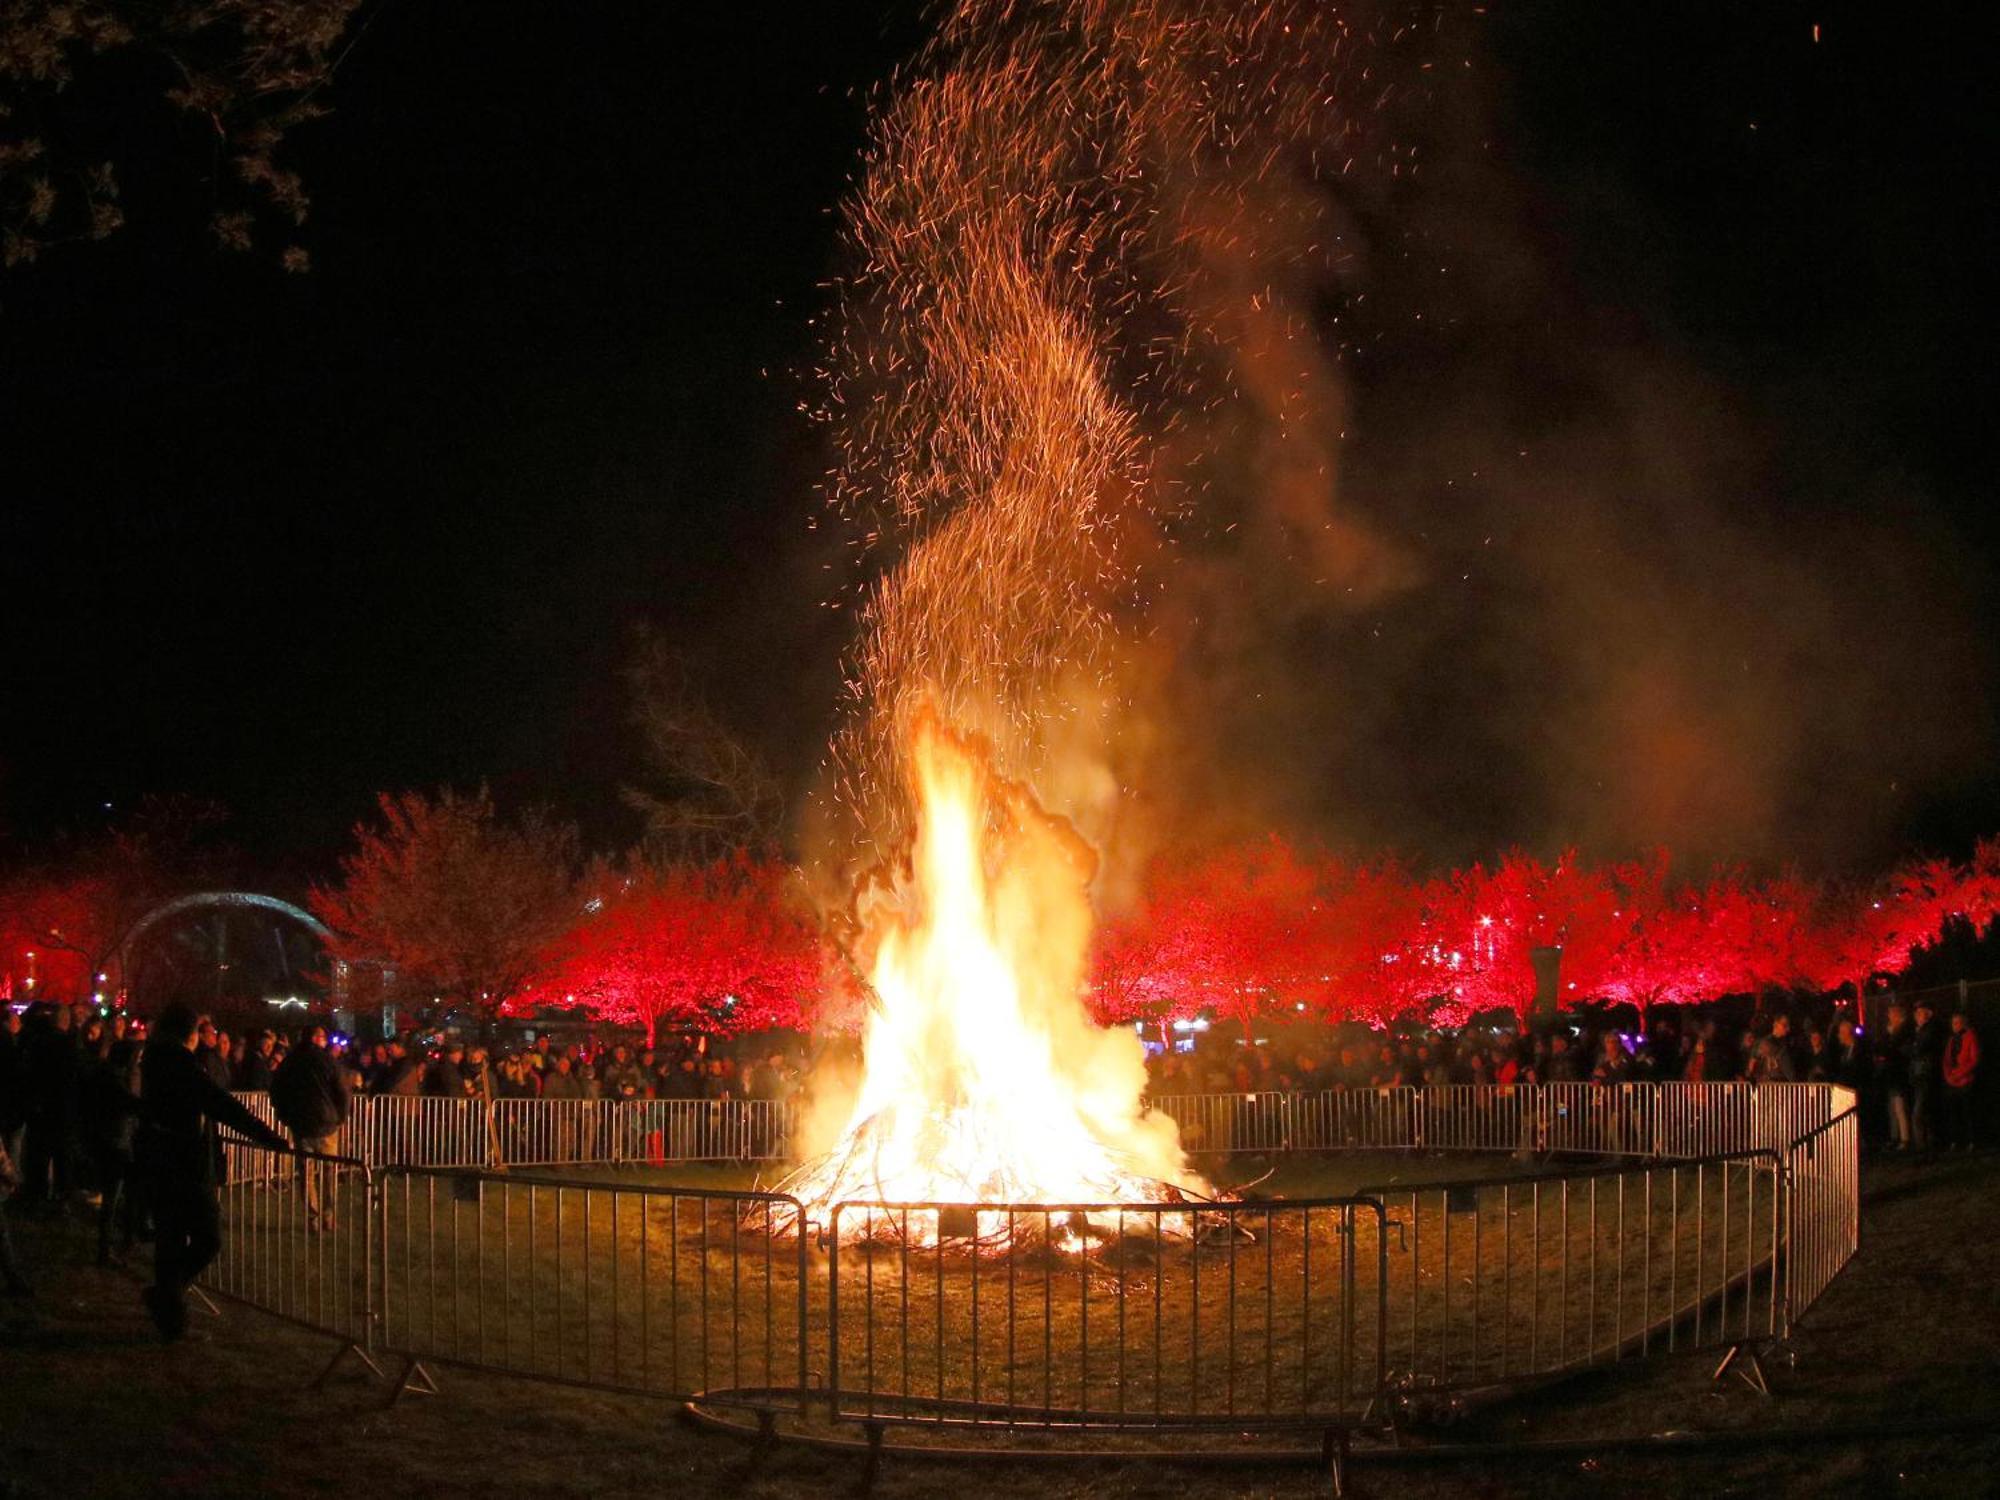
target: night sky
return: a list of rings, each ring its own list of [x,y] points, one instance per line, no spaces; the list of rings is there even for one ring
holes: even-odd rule
[[[314,197],[307,276],[209,248],[194,152],[156,144],[158,173],[128,176],[128,230],[0,278],[0,601],[0,831],[25,841],[151,791],[188,791],[227,802],[239,842],[274,869],[319,871],[379,789],[490,781],[505,800],[551,802],[603,843],[629,834],[615,791],[634,771],[616,671],[635,623],[650,622],[685,651],[715,701],[803,791],[831,721],[842,618],[821,608],[824,535],[806,529],[826,454],[798,409],[843,193],[864,140],[862,97],[922,36],[915,8],[844,4],[759,11],[597,3],[581,6],[383,4],[332,90],[332,115],[301,130],[291,149]],[[1697,368],[1735,398],[1760,439],[1770,513],[1805,532],[1861,507],[1873,523],[1918,527],[1959,595],[1952,652],[1983,682],[1995,612],[1987,349],[1979,336],[1992,256],[1994,131],[1969,9],[1723,4],[1647,7],[1514,3],[1494,6],[1482,61],[1497,112],[1492,151],[1528,197],[1568,306]],[[2000,826],[1995,703],[1982,691],[1957,704],[1953,728],[1973,749],[1899,803],[1897,841],[1950,848]],[[1392,405],[1393,372],[1368,368],[1363,390]]]

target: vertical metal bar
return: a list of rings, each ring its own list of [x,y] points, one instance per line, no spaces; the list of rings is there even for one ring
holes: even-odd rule
[[[1440,1201],[1442,1252],[1440,1336],[1439,1357],[1440,1379],[1449,1382],[1451,1369],[1449,1355],[1451,1323],[1451,1254],[1453,1219],[1449,1190],[1441,1190],[1438,1195]]]
[[[730,1382],[733,1389],[741,1386],[740,1366],[742,1337],[741,1254],[740,1216],[741,1199],[728,1200],[730,1213],[728,1223],[730,1270]]]
[[[680,1306],[679,1209],[682,1195],[675,1193],[669,1196],[670,1213],[669,1234],[669,1279],[670,1387],[677,1394],[684,1389],[680,1376],[680,1337],[681,1331]]]
[[[867,1232],[864,1242],[865,1287],[864,1294],[865,1326],[866,1387],[867,1411],[872,1417],[876,1408],[876,1395],[879,1385],[876,1375],[875,1344],[875,1256],[872,1250],[876,1242],[875,1223],[875,1207],[871,1204],[865,1209]]]
[[[1350,1202],[1337,1210],[1340,1241],[1340,1338],[1336,1380],[1336,1402],[1339,1413],[1344,1419],[1349,1409],[1351,1366],[1353,1362],[1355,1225],[1354,1206]]]
[[[1476,1186],[1473,1190],[1474,1198],[1474,1223],[1473,1268],[1471,1280],[1471,1368],[1473,1376],[1477,1377],[1481,1361],[1480,1328],[1480,1292],[1486,1272],[1483,1260],[1483,1227],[1482,1198]]]
[[[700,1377],[703,1389],[707,1389],[710,1382],[710,1338],[711,1304],[709,1250],[709,1230],[710,1200],[704,1196],[696,1200],[700,1206],[700,1230],[699,1253],[700,1279]]]
[[[591,1291],[593,1280],[591,1261],[592,1190],[586,1187],[583,1191],[582,1210],[583,1219],[582,1230],[583,1321],[582,1331],[584,1350],[585,1378],[590,1379],[594,1374],[594,1355],[597,1342],[593,1328]]]
[[[650,1355],[651,1351],[650,1328],[650,1210],[653,1194],[642,1191],[639,1195],[639,1215],[638,1238],[640,1363],[639,1380],[642,1386],[650,1387]],[[804,1236],[804,1226],[801,1222],[798,1227],[799,1236]]]
[[[1421,1219],[1419,1194],[1414,1188],[1411,1193],[1411,1233],[1410,1274],[1411,1374],[1417,1373],[1421,1350],[1420,1342],[1421,1260]]]
[[[1087,1424],[1089,1407],[1089,1291],[1087,1245],[1077,1253],[1079,1300],[1079,1333],[1080,1385],[1078,1410],[1086,1415],[1081,1419]],[[1078,1216],[1072,1216],[1072,1225]]]
[[[775,1238],[774,1201],[768,1198],[763,1201],[765,1223],[763,1236],[764,1262],[764,1285],[763,1384],[767,1389],[773,1384],[773,1340],[774,1242]],[[798,1228],[803,1235],[803,1224]]]
[[[797,1409],[801,1418],[806,1414],[809,1352],[808,1321],[808,1265],[806,1221],[803,1204],[797,1198],[790,1198],[795,1234],[796,1321],[795,1325]],[[830,1295],[832,1303],[837,1306],[837,1285],[832,1281],[830,1264]]]
[[[1264,1414],[1270,1415],[1274,1404],[1274,1350],[1275,1298],[1275,1225],[1272,1208],[1266,1206],[1264,1213],[1264,1238],[1266,1250],[1265,1283],[1265,1375]]]
[[[1016,1394],[1015,1374],[1017,1337],[1017,1275],[1018,1241],[1015,1210],[1011,1204],[1007,1209],[1007,1233],[1005,1243],[1007,1270],[1007,1406],[1009,1427],[1013,1422]]]
[[[1532,1186],[1531,1231],[1531,1295],[1529,1367],[1531,1371],[1539,1370],[1539,1333],[1540,1293],[1542,1277],[1541,1183],[1538,1179]]]
[[[1511,1313],[1512,1293],[1513,1237],[1512,1231],[1513,1217],[1511,1202],[1513,1183],[1503,1185],[1502,1216],[1503,1250],[1502,1309],[1499,1368],[1499,1376],[1504,1380],[1508,1370],[1512,1331]]]
[[[482,1364],[486,1362],[485,1305],[486,1299],[485,1276],[485,1259],[487,1182],[483,1177],[474,1179],[475,1193],[475,1254],[476,1258],[475,1333],[478,1360]]]
[[[1117,1359],[1116,1372],[1116,1410],[1120,1418],[1124,1417],[1126,1406],[1127,1287],[1125,1271],[1127,1250],[1126,1211],[1122,1206],[1117,1212],[1116,1235]],[[975,1338],[975,1369],[977,1362],[977,1347]],[[1158,1223],[1158,1214],[1155,1210],[1156,1230]]]
[[[1596,1353],[1595,1332],[1596,1296],[1599,1265],[1599,1224],[1598,1199],[1599,1177],[1593,1174],[1589,1179],[1589,1231],[1588,1236],[1589,1276],[1586,1299],[1587,1313],[1587,1332],[1583,1357],[1588,1363]]]
[[[1237,1353],[1237,1257],[1238,1211],[1233,1205],[1226,1209],[1226,1230],[1228,1290],[1227,1294],[1225,1404],[1227,1412],[1234,1415]]]
[[[1645,1234],[1643,1252],[1641,1324],[1641,1357],[1650,1352],[1650,1335],[1653,1322],[1651,1315],[1653,1223],[1653,1183],[1656,1169],[1650,1166],[1646,1170],[1644,1181],[1644,1216]]]
[[[1043,1404],[1045,1421],[1052,1412],[1053,1338],[1052,1290],[1053,1282],[1052,1225],[1050,1211],[1045,1207],[1041,1212],[1042,1221],[1043,1317]]]
[[[1781,1174],[1779,1165],[1774,1162],[1771,1188],[1771,1226],[1769,1262],[1771,1270],[1766,1333],[1775,1337],[1778,1318],[1780,1246],[1780,1218],[1791,1174]],[[1823,1227],[1821,1215],[1815,1213],[1815,1239]]]
[[[1312,1208],[1308,1206],[1301,1210],[1301,1233],[1302,1237],[1300,1283],[1301,1317],[1301,1357],[1300,1408],[1303,1412],[1309,1404],[1312,1361],[1311,1345],[1313,1328],[1311,1294]]]
[[[979,1261],[982,1235],[979,1217],[975,1212],[972,1222],[973,1230],[970,1243],[970,1301],[971,1356],[970,1365],[971,1397],[974,1421],[980,1420],[982,1350],[980,1336]]]
[[[1561,1235],[1559,1311],[1559,1333],[1560,1343],[1558,1359],[1559,1366],[1568,1364],[1568,1350],[1567,1339],[1569,1312],[1569,1266],[1571,1242],[1569,1200],[1569,1179],[1565,1178],[1561,1180]]]
[[[1706,1164],[1698,1163],[1696,1169],[1696,1227],[1694,1276],[1696,1301],[1693,1340],[1695,1347],[1700,1347],[1706,1298],[1705,1281]]]
[[[1200,1375],[1200,1228],[1201,1209],[1195,1208],[1190,1216],[1195,1230],[1190,1245],[1190,1351],[1189,1410],[1191,1414],[1197,1412]]]
[[[905,1206],[900,1212],[898,1232],[898,1253],[900,1316],[899,1336],[901,1393],[906,1411],[910,1394],[910,1358],[909,1354],[910,1304],[909,1210]]]
[[[1155,1258],[1155,1274],[1153,1280],[1153,1414],[1156,1420],[1162,1415],[1164,1401],[1162,1368],[1164,1327],[1163,1304],[1164,1264],[1164,1238],[1161,1218],[1156,1211],[1154,1240]]]
[[[1626,1177],[1622,1170],[1617,1179],[1616,1235],[1617,1239],[1614,1291],[1614,1332],[1613,1355],[1614,1360],[1622,1357],[1622,1327],[1624,1306],[1626,1246],[1625,1221]]]
[[[1718,1264],[1720,1275],[1720,1293],[1717,1324],[1717,1336],[1726,1339],[1728,1330],[1729,1294],[1730,1203],[1729,1162],[1724,1162],[1721,1167],[1722,1194],[1720,1238]]]
[[[839,1224],[841,1205],[835,1203],[829,1212],[828,1229],[828,1355],[830,1415],[837,1420],[842,1414],[840,1379],[841,1317],[839,1242]],[[800,1206],[796,1223],[802,1256],[806,1237],[806,1223]],[[805,1328],[803,1317],[800,1326],[802,1360]],[[801,1274],[801,1288],[805,1284]],[[803,1400],[803,1378],[801,1384]]]
[[[565,1314],[563,1240],[564,1188],[558,1184],[554,1190],[554,1236],[555,1270],[554,1282],[555,1312],[556,1369],[565,1375],[568,1369]]]
[[[935,1291],[936,1392],[941,1411],[944,1392],[944,1332],[945,1328],[944,1271],[944,1238],[942,1232],[942,1217],[938,1221],[938,1232],[935,1237],[934,1269]],[[977,1216],[975,1211],[973,1218],[973,1240],[977,1240]]]

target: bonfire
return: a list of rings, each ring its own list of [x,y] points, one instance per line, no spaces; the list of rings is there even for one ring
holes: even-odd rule
[[[961,1236],[987,1242],[1043,1231],[1044,1215],[1008,1215],[1000,1205],[1088,1205],[1200,1201],[1214,1192],[1189,1166],[1173,1120],[1143,1106],[1144,1056],[1135,1034],[1096,1026],[1084,1004],[1095,854],[1069,823],[1044,811],[1027,788],[997,775],[985,747],[922,712],[914,716],[907,753],[916,823],[907,865],[862,915],[861,960],[873,990],[858,1094],[834,1145],[779,1184],[803,1203],[808,1226],[823,1232],[836,1204],[990,1205],[977,1210],[843,1216],[842,1233],[895,1234],[923,1244]],[[1060,1215],[1050,1236],[1069,1249],[1083,1248],[1118,1222],[1116,1212]],[[1185,1235],[1187,1215],[1147,1217],[1144,1230]]]

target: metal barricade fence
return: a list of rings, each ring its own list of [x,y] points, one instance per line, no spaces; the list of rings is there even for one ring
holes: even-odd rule
[[[1041,1204],[841,1203],[829,1222],[828,1392],[834,1418],[864,1422],[1051,1428],[1271,1427],[1352,1428],[1375,1407],[1382,1388],[1386,1288],[1381,1204],[1370,1198],[1253,1203]]]
[[[339,1338],[345,1350],[396,1352],[409,1370],[439,1361],[623,1390],[682,1396],[721,1385],[724,1400],[786,1407],[804,1402],[809,1341],[830,1372],[836,1414],[867,1420],[1029,1425],[1342,1425],[1380,1384],[1366,1364],[1425,1388],[1480,1385],[1653,1352],[1783,1337],[1858,1249],[1858,1122],[1853,1091],[1826,1085],[1716,1084],[1340,1089],[1315,1093],[1184,1096],[1154,1102],[1185,1123],[1193,1148],[1247,1151],[1406,1149],[1572,1153],[1627,1158],[1599,1168],[1367,1190],[1355,1199],[1083,1206],[845,1203],[831,1216],[825,1329],[812,1329],[801,1205],[789,1195],[499,1175],[481,1162],[515,1166],[761,1158],[783,1151],[792,1119],[784,1106],[751,1101],[360,1100],[333,1156],[309,1157],[231,1142],[225,1149],[224,1249],[205,1281],[212,1289]],[[370,1170],[368,1152],[441,1157]]]
[[[1839,1113],[1839,1090],[1824,1084],[1723,1082],[1603,1084],[1581,1081],[1543,1084],[1357,1087],[1288,1094],[1191,1094],[1158,1096],[1148,1103],[1180,1124],[1184,1146],[1198,1154],[1263,1154],[1294,1150],[1387,1149],[1497,1151],[1682,1160],[1754,1149],[1778,1151]]]
[[[1686,1159],[1742,1149],[1756,1144],[1753,1120],[1755,1085],[1725,1080],[1721,1082],[1669,1082],[1655,1085],[1659,1125],[1655,1149],[1661,1157]]]
[[[491,1124],[487,1105],[482,1101],[397,1095],[359,1095],[352,1100],[346,1128],[354,1144],[354,1152],[373,1166],[417,1160],[429,1165],[475,1167],[489,1162]]]
[[[453,1099],[397,1095],[356,1095],[344,1131],[354,1155],[374,1166],[480,1167],[696,1161],[771,1161],[785,1158],[799,1114],[790,1102],[755,1100],[663,1100]],[[277,1125],[266,1093],[236,1095],[264,1123]],[[1268,1138],[1282,1142],[1282,1130]]]
[[[1782,1236],[1777,1161],[1766,1152],[1695,1163],[1621,1166],[1563,1175],[1363,1189],[1386,1204],[1390,1242],[1386,1263],[1394,1314],[1387,1338],[1390,1378],[1428,1389],[1480,1386],[1639,1355],[1775,1337],[1783,1325],[1777,1268]]]
[[[374,1185],[369,1168],[352,1156],[274,1150],[234,1141],[229,1146],[229,1177],[220,1190],[221,1247],[200,1283],[206,1288],[301,1326],[327,1333],[342,1341],[340,1353],[358,1351],[365,1360],[373,1346],[376,1297],[373,1228],[376,1223]]]
[[[472,1165],[519,1166],[578,1165],[611,1163],[620,1159],[611,1101],[579,1099],[500,1099],[491,1106],[495,1124],[490,1158]],[[397,1163],[414,1167],[450,1165],[418,1157]]]
[[[1777,1082],[1743,1086],[1752,1090],[1753,1142],[1758,1148],[1780,1151],[1822,1127],[1839,1112],[1855,1103],[1852,1090],[1825,1084]]]
[[[1755,1149],[1779,1151],[1834,1118],[1852,1093],[1821,1084],[1720,1082],[1605,1085],[1575,1082],[1537,1085],[1441,1085],[1328,1089],[1318,1092],[1170,1095],[1148,1101],[1178,1123],[1186,1149],[1197,1154],[1267,1154],[1302,1150],[1395,1149],[1529,1152],[1684,1159]],[[372,1165],[482,1166],[691,1161],[772,1161],[786,1157],[797,1121],[795,1105],[763,1100],[470,1100],[364,1095],[355,1097],[347,1130],[353,1154]],[[267,1095],[237,1096],[269,1123]]]
[[[1859,1113],[1853,1102],[1852,1090],[1836,1089],[1850,1101],[1840,1113],[1791,1143],[1785,1148],[1787,1305],[1789,1321],[1796,1323],[1813,1305],[1859,1248],[1859,1188],[1858,1177]]]
[[[403,1360],[405,1382],[419,1365],[452,1364],[599,1388],[747,1406],[803,1408],[807,1389],[807,1264],[805,1240],[783,1232],[802,1212],[796,1199],[780,1194],[649,1187],[398,1167],[380,1172],[381,1348]]]

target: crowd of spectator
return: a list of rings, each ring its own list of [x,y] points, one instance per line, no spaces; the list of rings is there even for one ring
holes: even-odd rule
[[[1425,1030],[1388,1035],[1348,1026],[1303,1039],[1294,1034],[1247,1046],[1232,1028],[1193,1035],[1148,1057],[1148,1092],[1156,1097],[1208,1093],[1276,1093],[1449,1084],[1720,1082],[1830,1082],[1855,1089],[1870,1139],[1900,1151],[1976,1145],[1980,1039],[1963,1009],[1944,1016],[1926,999],[1888,1005],[1885,1024],[1872,1036],[1850,1016],[1815,1024],[1781,1011],[1756,1024],[1732,1029],[1716,1014],[1658,1008],[1642,1031],[1622,1031],[1607,1020],[1570,1013],[1540,1026]]]
[[[312,1022],[291,1036],[271,1028],[234,1036],[205,1013],[174,1005],[172,1046],[160,1048],[157,1027],[140,1016],[43,1001],[22,1009],[0,1004],[0,1292],[30,1296],[7,1230],[7,1203],[52,1215],[81,1206],[95,1213],[99,1265],[120,1267],[141,1238],[157,1239],[163,1209],[179,1234],[184,1184],[211,1189],[226,1167],[214,1125],[225,1122],[260,1143],[331,1154],[357,1094],[483,1100],[528,1099],[789,1100],[801,1073],[784,1048],[738,1059],[693,1040],[661,1050],[620,1041],[557,1045],[547,1034],[519,1047],[499,1050],[451,1036],[358,1041]],[[200,1224],[149,1293],[148,1309],[170,1334],[183,1324],[179,1299],[213,1251],[200,1249],[211,1227]],[[236,1096],[264,1094],[290,1139],[273,1134]],[[304,1174],[309,1219],[316,1228],[332,1228],[330,1205],[322,1212],[315,1174]],[[196,1200],[194,1217],[213,1219]]]
[[[154,1022],[79,1006],[38,1003],[25,1013],[0,1005],[0,1292],[30,1295],[6,1230],[7,1199],[52,1213],[78,1203],[94,1209],[98,1262],[115,1267],[150,1233],[157,1267],[146,1305],[168,1338],[185,1327],[181,1299],[218,1244],[214,1185],[225,1165],[214,1127],[223,1122],[257,1143],[331,1154],[355,1095],[483,1100],[790,1100],[802,1084],[797,1047],[744,1048],[740,1059],[693,1038],[659,1050],[620,1039],[561,1046],[546,1033],[523,1045],[498,1049],[454,1036],[356,1041],[311,1023],[291,1038],[270,1029],[235,1038],[190,1006],[168,1006]],[[1445,1084],[1827,1081],[1856,1089],[1869,1140],[1894,1150],[1969,1149],[1978,1144],[1979,1037],[1963,1010],[1944,1015],[1921,998],[1890,1004],[1875,1035],[1847,1016],[1812,1025],[1783,1011],[1752,1027],[1729,1027],[1713,1012],[1656,1010],[1641,1031],[1623,1031],[1604,1017],[1571,1012],[1546,1025],[1380,1033],[1349,1026],[1257,1039],[1225,1027],[1188,1036],[1148,1058],[1152,1097],[1207,1093],[1264,1094]],[[289,1140],[247,1111],[237,1095],[265,1093]],[[303,1167],[309,1224],[331,1229],[332,1216]]]
[[[333,1051],[352,1093],[474,1099],[660,1099],[720,1101],[751,1099],[782,1103],[799,1087],[800,1071],[790,1051],[780,1048],[742,1058],[710,1050],[702,1039],[683,1040],[665,1049],[619,1041],[560,1045],[546,1033],[521,1047],[497,1049],[456,1037],[444,1037],[425,1044],[410,1036],[369,1043],[334,1039]],[[238,1088],[254,1088],[239,1075]]]

